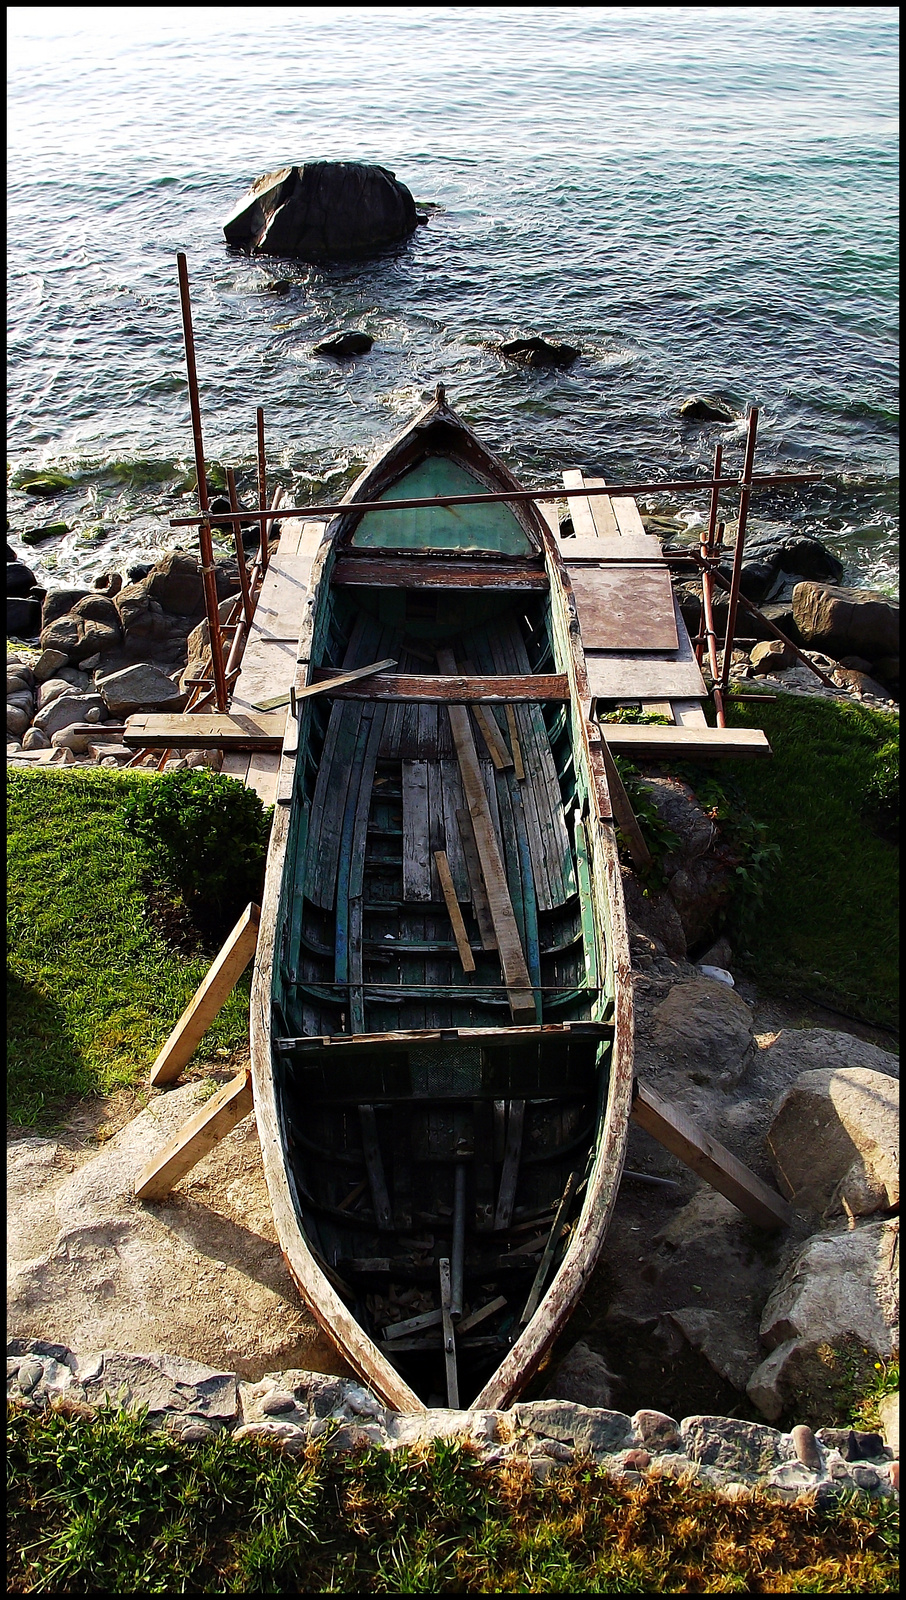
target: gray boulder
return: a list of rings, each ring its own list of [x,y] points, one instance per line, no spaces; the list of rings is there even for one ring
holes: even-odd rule
[[[86,713],[95,708],[103,715],[107,714],[105,703],[100,694],[85,694],[65,693],[56,698],[34,718],[34,726],[40,728],[49,739],[53,740],[53,735],[74,724],[87,721]]]
[[[576,1402],[585,1406],[611,1409],[620,1380],[617,1375],[610,1371],[604,1359],[583,1341],[578,1341],[560,1363],[544,1390],[542,1398]]]
[[[807,1391],[826,1398],[841,1351],[848,1347],[864,1353],[867,1375],[876,1359],[889,1360],[899,1345],[897,1249],[898,1221],[885,1221],[860,1225],[848,1231],[814,1234],[780,1277],[765,1305],[761,1323],[761,1339],[771,1353],[757,1368],[746,1387],[751,1401],[772,1421]]]
[[[852,1217],[895,1208],[899,1197],[898,1163],[899,1079],[860,1068],[829,1068],[803,1073],[781,1098],[766,1139],[780,1188],[796,1207],[829,1216],[844,1210]]]
[[[417,226],[416,206],[410,191],[383,167],[356,162],[319,162],[285,167],[256,179],[223,226],[226,241],[254,253],[263,253],[312,261],[361,258],[408,238]]]
[[[843,565],[819,540],[801,534],[791,527],[779,530],[755,533],[745,540],[739,587],[746,598],[756,603],[763,602],[784,575],[813,580],[826,580],[836,584],[843,575]],[[723,576],[730,578],[732,570],[732,559],[722,563]]]
[[[693,946],[715,932],[717,919],[735,891],[738,857],[728,845],[712,820],[707,816],[689,785],[676,778],[646,776],[642,784],[662,820],[677,835],[678,843],[664,858],[663,867],[667,891],[679,915],[688,946]]]
[[[163,712],[178,712],[184,709],[187,697],[167,675],[151,664],[137,663],[96,680],[96,689],[102,695],[111,717],[126,717],[141,709],[154,709]]]
[[[61,617],[67,616],[78,601],[86,597],[90,591],[85,588],[60,588],[50,590],[46,593],[42,606],[41,624],[42,630]]]
[[[11,597],[18,597],[27,596],[32,588],[37,585],[37,579],[34,573],[22,562],[17,560],[7,562],[7,595]]]
[[[892,1076],[899,1077],[899,1062],[896,1055],[854,1035],[830,1029],[784,1029],[777,1034],[772,1043],[763,1049],[760,1056],[760,1074],[776,1093],[786,1088],[801,1074],[819,1070],[859,1068]]]
[[[739,1081],[755,1055],[752,1013],[740,996],[726,984],[706,978],[695,981],[676,983],[652,1013],[651,1040],[655,1056],[662,1065],[657,1087],[666,1089],[667,1079],[691,1078],[694,1083],[728,1087]]]
[[[797,584],[793,591],[793,614],[800,635],[810,649],[823,651],[835,660],[856,654],[870,661],[899,654],[899,633],[898,602],[882,592],[809,581]]]
[[[112,602],[102,595],[89,593],[80,598],[71,608],[67,615],[61,615],[42,629],[40,640],[43,650],[55,649],[65,653],[71,661],[77,662],[118,647],[122,637],[120,618]]]

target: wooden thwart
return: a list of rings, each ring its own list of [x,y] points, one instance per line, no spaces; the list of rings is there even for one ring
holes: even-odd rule
[[[176,1080],[182,1068],[186,1065],[254,954],[258,936],[260,908],[251,903],[237,923],[187,1008],[183,1012],[156,1059],[151,1070],[150,1083],[153,1088]]]
[[[789,1226],[795,1216],[783,1198],[769,1187],[721,1144],[705,1133],[681,1110],[662,1099],[655,1091],[635,1080],[631,1116],[636,1123],[713,1187],[728,1198],[735,1206],[760,1227],[774,1229]]]
[[[138,1200],[155,1200],[164,1198],[178,1181],[189,1171],[253,1109],[253,1098],[250,1071],[246,1070],[226,1084],[185,1123],[176,1134],[146,1165],[136,1181],[135,1193]]]
[[[315,687],[338,699],[475,703],[480,702],[504,703],[511,702],[568,702],[570,698],[569,682],[566,674],[476,675],[457,674],[451,657],[451,671],[445,675],[388,674],[369,678],[369,682],[358,685],[351,681],[353,676],[334,668],[317,668],[314,673]],[[310,691],[297,691],[297,699]]]

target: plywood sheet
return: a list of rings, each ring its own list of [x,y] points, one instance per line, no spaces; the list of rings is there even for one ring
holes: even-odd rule
[[[584,648],[635,651],[665,651],[678,649],[678,637],[674,613],[670,575],[666,567],[631,567],[624,569],[613,567],[575,567],[570,570],[570,580],[576,601]]]
[[[678,649],[668,652],[647,652],[630,655],[614,651],[586,650],[586,661],[590,696],[602,699],[705,699],[707,693],[688,633],[674,596],[674,606],[678,643]]]

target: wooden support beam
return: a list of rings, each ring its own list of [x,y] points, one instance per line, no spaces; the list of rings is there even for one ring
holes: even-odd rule
[[[135,1197],[140,1200],[162,1200],[180,1179],[189,1171],[253,1109],[253,1095],[250,1071],[246,1070],[226,1084],[189,1119],[166,1145],[152,1157],[140,1173],[135,1186]]]
[[[377,1226],[380,1231],[393,1231],[393,1218],[386,1181],[384,1166],[378,1139],[374,1106],[370,1104],[359,1104],[360,1127],[365,1161]]]
[[[608,737],[601,728],[600,745],[615,821],[627,840],[635,865],[642,870],[650,868],[652,859],[608,744]]]
[[[474,972],[476,968],[467,933],[458,902],[447,856],[445,851],[435,851],[434,858],[463,970],[467,972]]]
[[[483,783],[467,711],[464,706],[449,705],[447,709],[473,829],[511,1011],[514,1021],[525,1020],[535,1016],[535,1001],[488,802]],[[451,651],[438,650],[438,663],[442,672],[456,671]]]
[[[241,916],[188,1006],[182,1014],[157,1057],[151,1069],[150,1084],[155,1087],[174,1081],[190,1059],[205,1033],[222,1007],[254,954],[257,942],[260,914],[260,907],[252,903]]]
[[[525,1099],[514,1099],[509,1102],[505,1146],[494,1223],[495,1230],[506,1230],[511,1222],[520,1163],[525,1112]]]
[[[683,1111],[664,1100],[652,1089],[636,1080],[631,1113],[633,1121],[714,1188],[727,1197],[735,1206],[760,1227],[773,1230],[789,1226],[795,1214],[781,1196],[770,1188],[725,1147],[701,1130]]]

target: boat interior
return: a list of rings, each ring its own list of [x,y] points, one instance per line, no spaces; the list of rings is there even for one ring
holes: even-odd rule
[[[425,1402],[467,1404],[498,1365],[547,1290],[580,1210],[606,1099],[613,1002],[603,910],[596,902],[587,793],[569,699],[491,699],[455,705],[442,699],[370,696],[366,676],[350,698],[314,696],[300,707],[297,767],[273,977],[273,1060],[289,1184],[307,1246],[367,1333]],[[390,659],[395,674],[523,679],[565,672],[543,557],[527,519],[502,506],[435,508],[406,518],[367,512],[338,537],[313,636],[312,661],[345,673]],[[428,455],[392,483],[387,495],[462,492],[464,476],[481,492],[489,481],[471,462]],[[455,557],[459,570],[434,579],[430,561]],[[492,886],[487,852],[496,848],[501,880]]]

